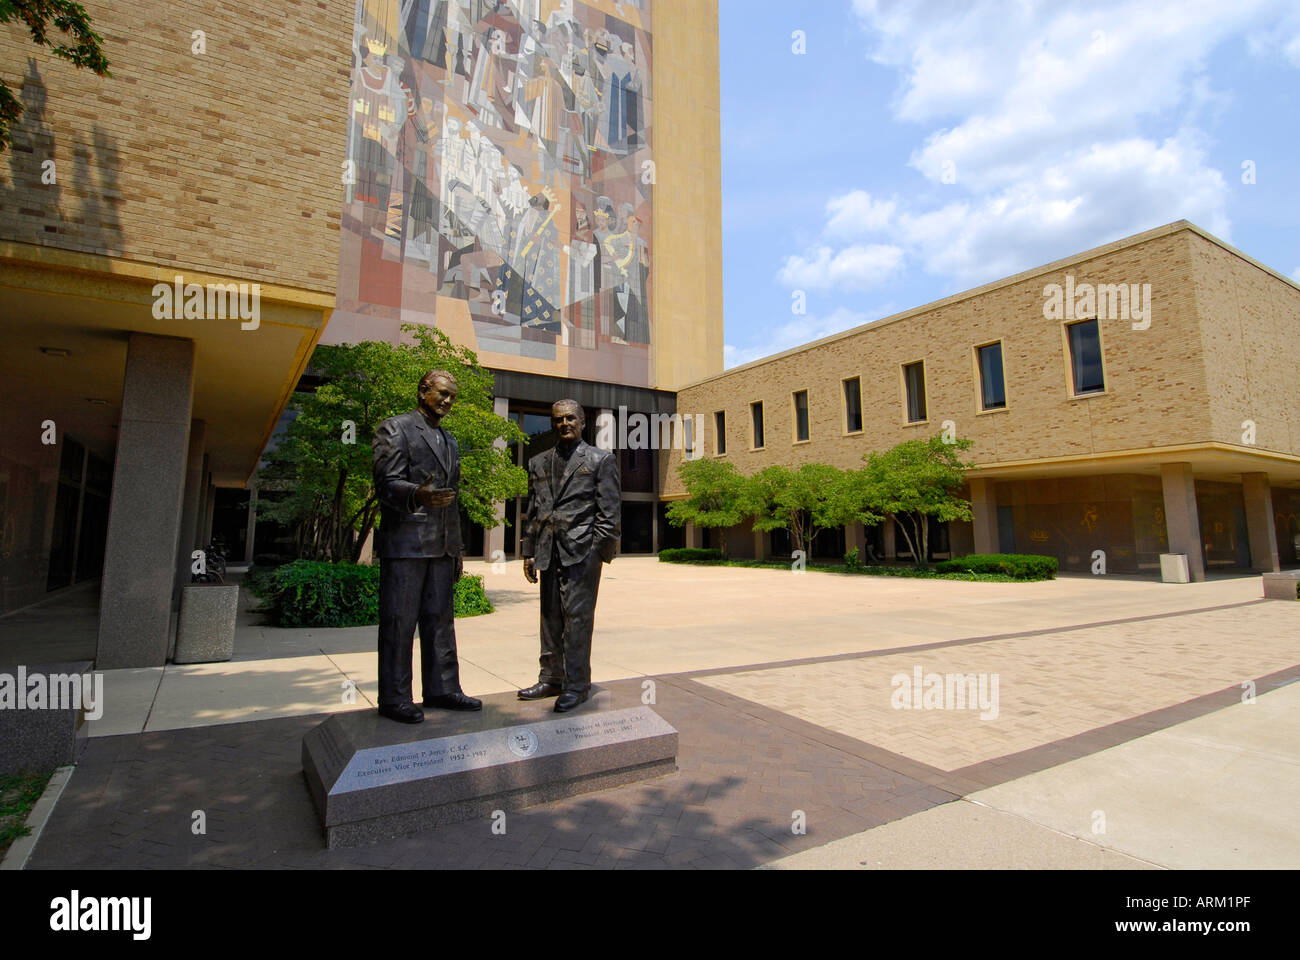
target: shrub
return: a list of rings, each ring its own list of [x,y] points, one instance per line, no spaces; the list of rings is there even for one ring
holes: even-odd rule
[[[455,616],[459,618],[479,616],[494,613],[494,608],[485,591],[483,577],[478,575],[463,575],[455,585],[454,596]]]
[[[857,569],[862,566],[859,554],[859,548],[853,547],[844,554],[843,560],[846,567],[850,569]]]
[[[379,585],[380,571],[378,566],[299,560],[254,578],[253,588],[270,603],[269,611],[272,622],[279,627],[317,627],[328,628],[378,625],[379,620]],[[454,591],[455,617],[476,616],[494,612],[480,576],[462,576]]]
[[[972,555],[938,563],[934,569],[939,573],[952,573],[1001,574],[1023,580],[1053,580],[1058,570],[1058,561],[1054,557],[1035,555],[1005,554],[988,555]]]
[[[274,583],[277,567],[271,567],[259,565],[255,565],[246,572],[240,581],[240,585],[259,598],[268,599]]]
[[[682,549],[667,549],[660,551],[658,557],[661,562],[678,563],[717,563],[724,562],[726,558],[721,550],[714,549],[684,548]]]
[[[346,627],[378,624],[379,567],[298,560],[275,570],[266,584],[263,596],[269,601],[272,622],[281,627]]]

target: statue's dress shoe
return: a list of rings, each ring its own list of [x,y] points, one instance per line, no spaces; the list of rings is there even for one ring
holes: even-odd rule
[[[580,694],[571,692],[565,692],[558,697],[554,710],[556,713],[563,713],[571,711],[584,702],[589,698],[589,692],[585,692]]]
[[[545,699],[559,696],[563,691],[559,684],[545,683],[540,682],[531,687],[518,691],[517,698],[524,701],[531,701]]]
[[[426,707],[466,712],[480,711],[482,707],[482,701],[468,696],[463,693],[455,693],[425,699],[422,705]]]
[[[423,711],[412,702],[379,707],[380,715],[396,722],[408,724],[418,724],[424,721]]]

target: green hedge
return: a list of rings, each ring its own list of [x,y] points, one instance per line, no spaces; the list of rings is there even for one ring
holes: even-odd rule
[[[952,573],[1001,574],[1023,580],[1053,580],[1058,570],[1058,561],[1054,557],[1035,555],[1003,554],[988,555],[972,555],[933,564],[933,569],[939,573]]]
[[[463,575],[456,584],[454,593],[455,615],[458,619],[494,613],[494,608],[486,594],[483,577],[478,575]]]
[[[378,625],[379,619],[379,567],[298,560],[267,573],[260,572],[251,586],[257,594],[270,602],[268,612],[273,623],[280,627],[315,627],[328,628]],[[495,612],[486,594],[482,576],[463,576],[454,588],[455,617],[470,617]]]
[[[678,563],[701,563],[722,562],[726,559],[721,550],[713,549],[684,548],[682,549],[666,549],[659,552],[658,557],[661,562]]]

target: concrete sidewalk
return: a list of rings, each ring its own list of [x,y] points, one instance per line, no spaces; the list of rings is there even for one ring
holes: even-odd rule
[[[947,804],[767,865],[774,869],[1292,869],[1300,868],[1300,832],[1295,827],[1300,801],[1300,683],[1294,682],[1256,698],[1095,754],[1035,773]]]
[[[516,814],[525,825],[504,844],[472,825],[348,854],[321,851],[297,767],[300,737],[327,713],[375,708],[375,628],[282,630],[265,626],[245,596],[233,662],[108,672],[105,715],[91,725],[92,742],[32,860],[37,866],[392,866],[986,868],[1300,867],[1300,852],[1288,814],[1300,807],[1300,753],[1288,736],[1300,719],[1300,685],[1279,686],[1300,678],[1300,604],[1262,602],[1256,576],[1185,585],[1078,577],[1043,583],[965,583],[659,564],[654,559],[622,558],[604,572],[593,652],[594,680],[633,687],[654,678],[661,712],[682,731],[678,773],[648,785],[621,788]],[[497,574],[484,564],[466,565],[483,576],[498,613],[457,622],[463,685],[473,695],[525,687],[536,679],[538,599],[516,563]],[[997,709],[897,709],[894,680],[919,669],[925,674],[998,677]],[[223,828],[198,847],[181,833],[169,840],[176,808],[219,808]],[[808,834],[792,833],[791,811],[807,813]],[[1258,702],[1241,705],[1242,684],[1257,690]]]
[[[619,558],[603,576],[593,644],[593,677],[597,682],[821,658],[1103,621],[1162,616],[1180,611],[1244,603],[1260,598],[1258,576],[1185,585],[1073,577],[1041,583],[978,583],[793,573],[777,570],[678,566],[647,558]],[[99,736],[372,708],[377,704],[376,628],[282,629],[265,626],[253,610],[259,602],[244,591],[232,662],[106,672],[106,712],[89,730]],[[537,588],[526,583],[519,563],[506,564],[504,574],[483,563],[466,563],[467,572],[482,575],[497,613],[456,622],[463,688],[473,696],[524,688],[537,680],[538,616]],[[356,685],[355,703],[343,702],[348,683]]]

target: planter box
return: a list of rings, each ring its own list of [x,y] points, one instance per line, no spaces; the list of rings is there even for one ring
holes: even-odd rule
[[[1269,573],[1263,574],[1264,599],[1296,601],[1298,585],[1300,581],[1300,572],[1283,572],[1281,573]]]
[[[1162,554],[1160,557],[1162,581],[1166,583],[1189,583],[1190,579],[1187,556],[1183,554]]]
[[[183,587],[179,614],[174,662],[178,664],[221,662],[232,660],[238,604],[239,590],[238,585],[191,584]]]

